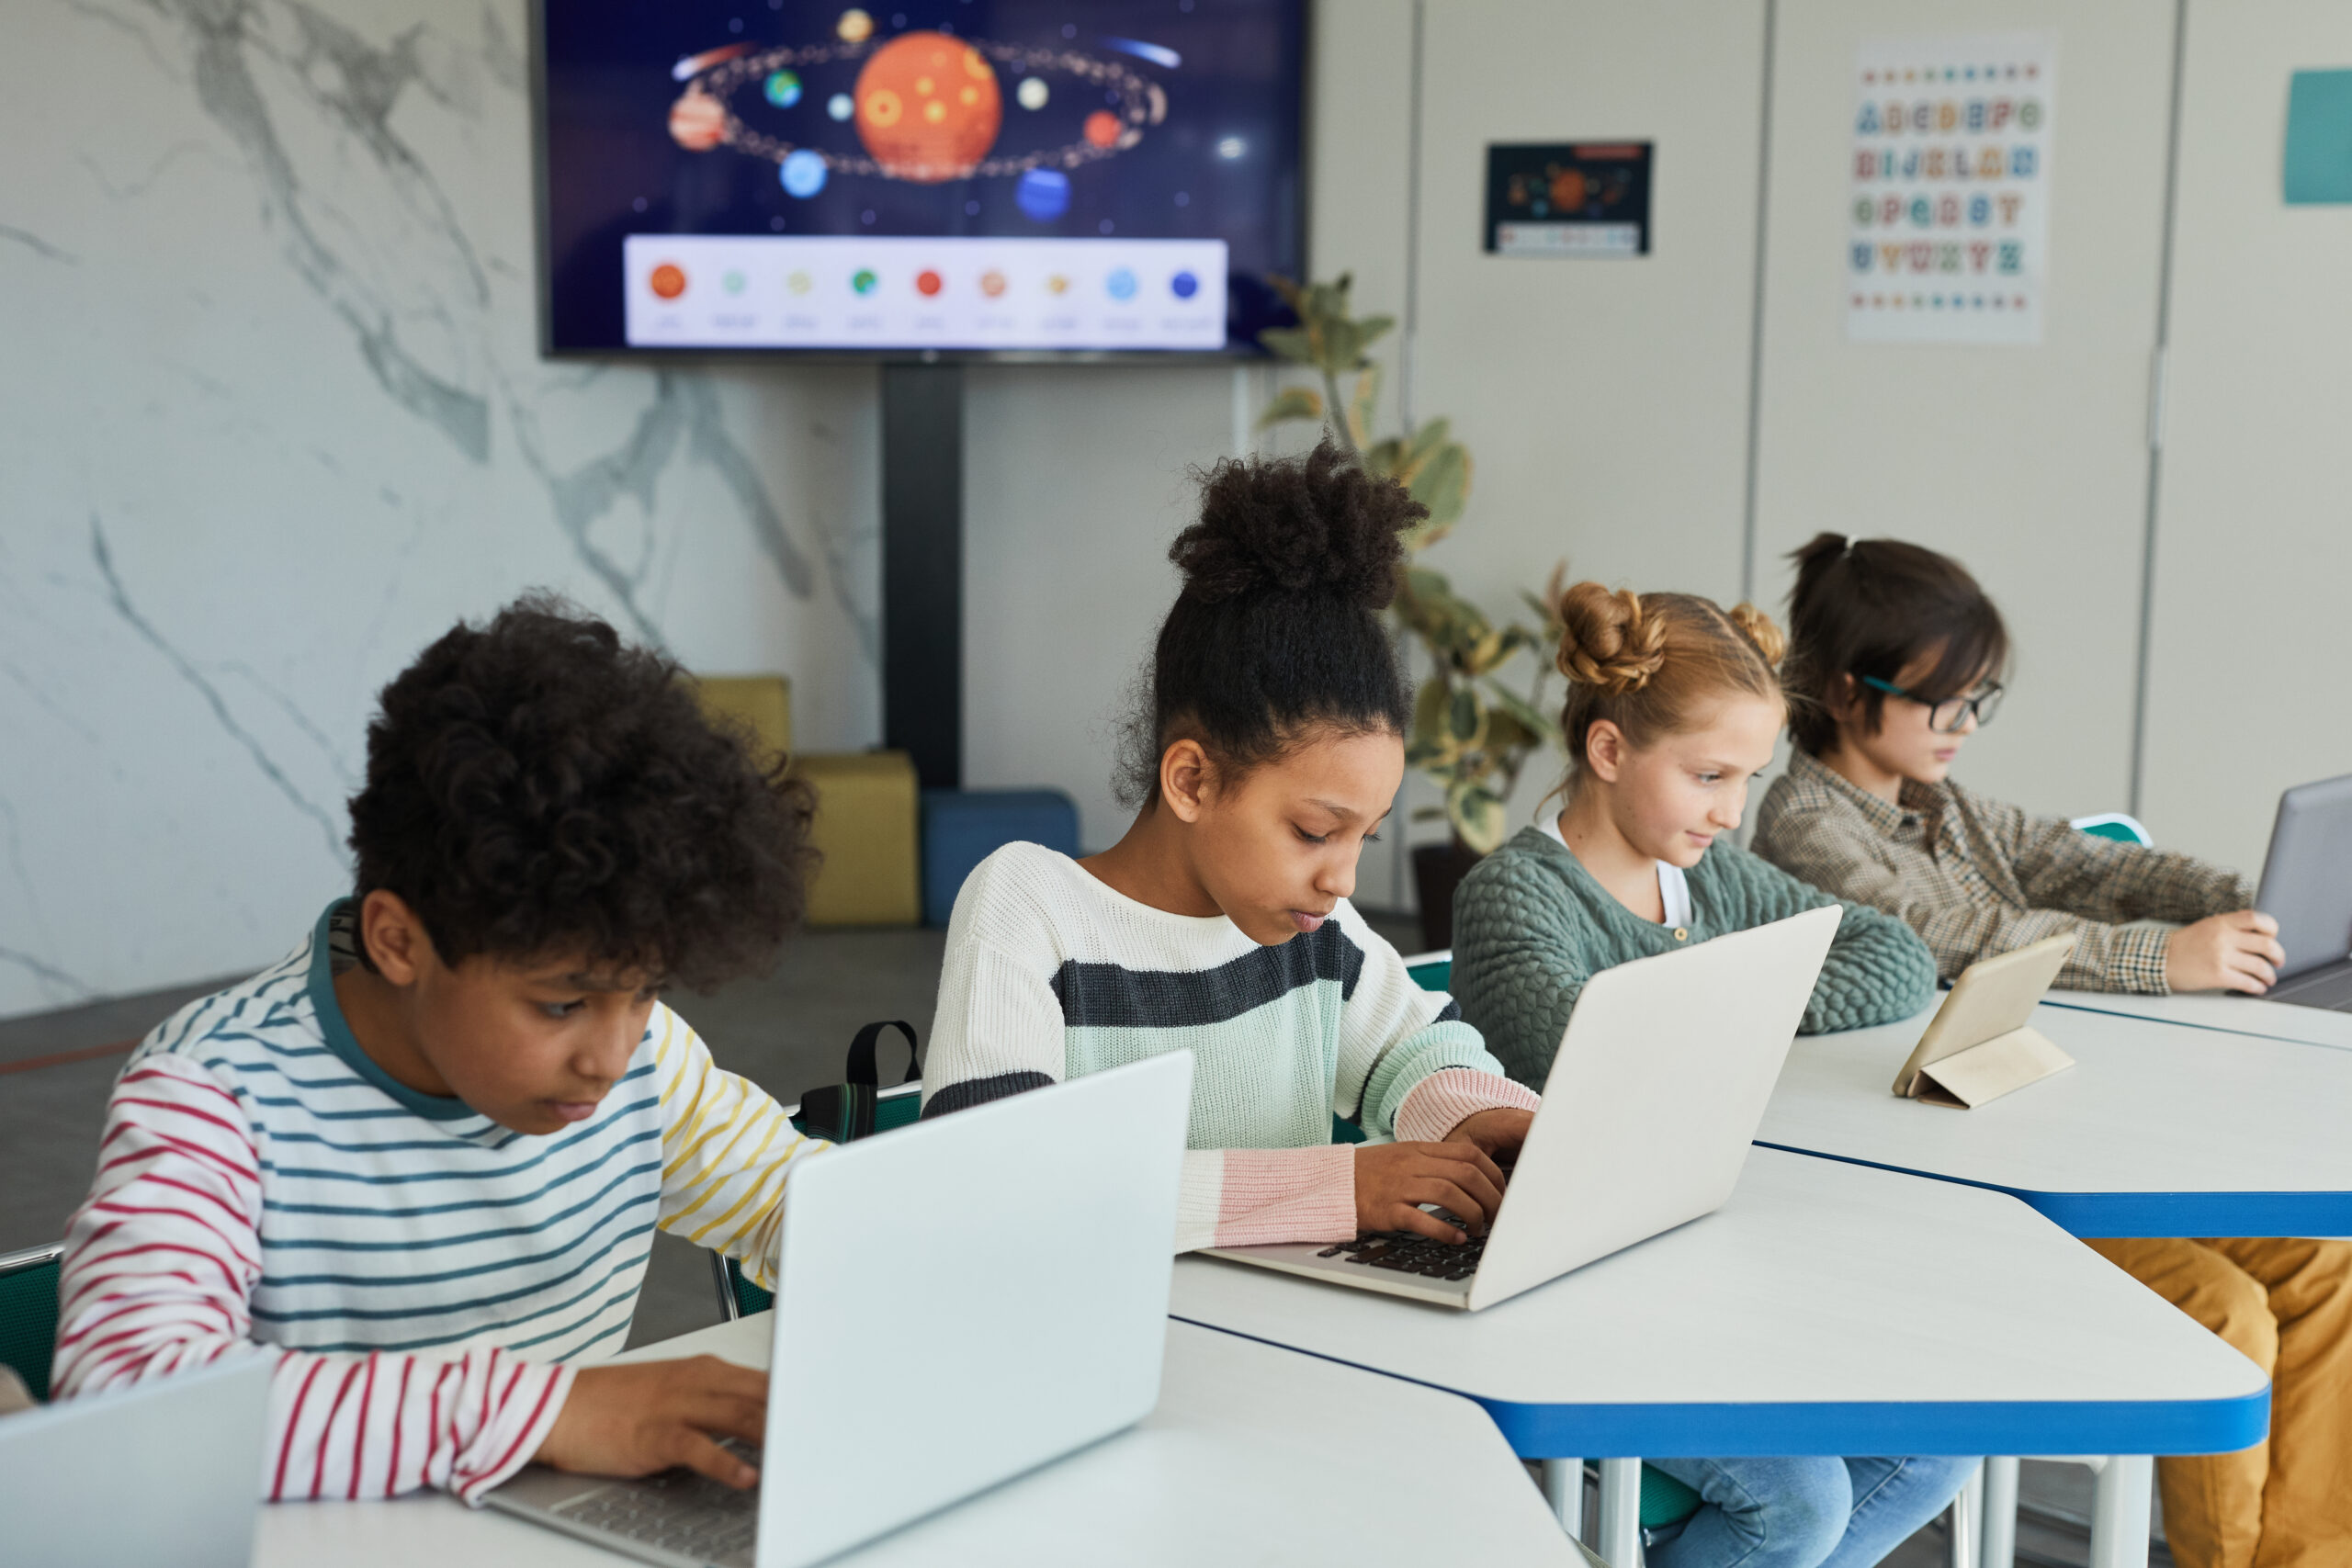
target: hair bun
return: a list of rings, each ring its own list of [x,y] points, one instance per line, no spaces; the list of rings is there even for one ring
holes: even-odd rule
[[[1665,663],[1667,627],[1662,621],[1645,613],[1639,595],[1630,590],[1610,591],[1597,581],[1587,581],[1569,587],[1559,598],[1558,610],[1564,626],[1555,665],[1571,682],[1594,687],[1606,696],[1640,691]]]
[[[1394,480],[1368,475],[1345,450],[1328,438],[1302,459],[1235,458],[1219,462],[1204,479],[1200,520],[1179,534],[1169,555],[1185,576],[1183,596],[1208,603],[1254,592],[1330,593],[1375,612],[1391,603],[1403,551],[1398,534],[1429,515],[1427,510]]]
[[[1756,647],[1768,666],[1777,671],[1786,656],[1788,646],[1787,637],[1767,614],[1752,604],[1743,601],[1726,613],[1730,620]]]

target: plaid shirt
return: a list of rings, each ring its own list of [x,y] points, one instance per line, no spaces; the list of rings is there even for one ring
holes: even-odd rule
[[[1977,959],[2067,931],[2076,944],[2056,983],[2067,988],[2165,994],[2165,952],[2174,924],[2252,907],[2253,888],[2238,874],[2191,857],[2087,835],[2060,819],[2036,818],[1951,784],[1903,783],[1898,806],[1864,791],[1802,750],[1769,791],[1758,812],[1753,851],[1784,870],[1837,896],[1901,917],[1923,936],[1947,981]]]

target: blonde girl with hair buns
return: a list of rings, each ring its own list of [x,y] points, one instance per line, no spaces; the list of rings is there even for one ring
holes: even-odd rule
[[[1456,897],[1453,985],[1464,1014],[1514,1077],[1540,1089],[1585,981],[1600,970],[1836,903],[1845,913],[1804,1019],[1806,1032],[1853,1028],[1910,1017],[1934,995],[1935,964],[1925,944],[1903,921],[1822,893],[1741,850],[1730,838],[1743,820],[1750,781],[1770,763],[1789,707],[1777,673],[1785,640],[1768,616],[1746,603],[1728,611],[1697,595],[1613,591],[1586,581],[1564,594],[1558,667],[1570,682],[1561,721],[1571,760],[1566,778],[1530,826],[1472,870]],[[1704,1504],[1679,1536],[1649,1551],[1651,1568],[1869,1568],[1948,1506],[1975,1461],[1953,1458],[1804,1456],[1649,1461],[1697,1491]]]

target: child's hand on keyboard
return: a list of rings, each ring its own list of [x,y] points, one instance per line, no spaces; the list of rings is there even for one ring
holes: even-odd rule
[[[581,1370],[559,1415],[535,1458],[558,1470],[618,1477],[644,1476],[681,1464],[740,1490],[757,1483],[758,1471],[719,1446],[717,1438],[733,1437],[756,1445],[764,1439],[767,1374],[706,1355],[689,1359],[600,1366]]]
[[[1467,1142],[1408,1142],[1358,1146],[1355,1152],[1355,1198],[1359,1228],[1365,1232],[1407,1231],[1446,1242],[1464,1242],[1467,1235],[1419,1207],[1425,1203],[1437,1204],[1479,1230],[1500,1205],[1504,1178],[1486,1152]]]
[[[1515,1160],[1533,1119],[1532,1111],[1498,1107],[1473,1113],[1455,1125],[1446,1135],[1445,1142],[1467,1143],[1480,1149],[1506,1170]]]

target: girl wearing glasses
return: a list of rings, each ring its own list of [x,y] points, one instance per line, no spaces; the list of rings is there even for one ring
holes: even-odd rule
[[[1978,958],[2064,931],[2076,939],[2060,987],[2109,990],[2267,989],[2281,959],[2273,919],[2250,910],[2252,887],[2234,873],[2180,854],[2098,838],[1977,795],[1946,778],[1958,750],[1997,707],[2007,638],[1999,613],[1958,562],[1913,544],[1822,534],[1796,553],[1790,679],[1795,756],[1759,809],[1757,852],[1827,891],[1903,916],[1924,936],[1948,978]],[[2260,1365],[2274,1379],[2270,1439],[2239,1453],[2158,1461],[2165,1539],[2182,1568],[2242,1568],[2345,1559],[2352,1545],[2352,1245],[2340,1240],[2128,1238],[2086,1243]]]
[[[1966,740],[1998,711],[2008,638],[1999,612],[1960,563],[1915,544],[1822,534],[1792,555],[1799,571],[1791,604],[1792,763],[1759,807],[1754,848],[1764,858],[1826,890],[1905,918],[1928,942],[1947,981],[1978,959],[2070,931],[2075,945],[2056,984],[2066,988],[2150,993],[2224,988],[2258,994],[2273,983],[2282,956],[2272,919],[2251,911],[2253,887],[2237,874],[2186,855],[2091,836],[1968,790],[1946,777]]]

